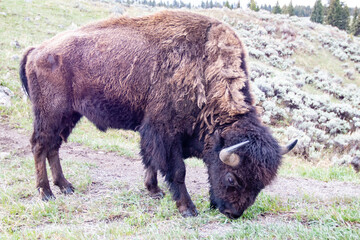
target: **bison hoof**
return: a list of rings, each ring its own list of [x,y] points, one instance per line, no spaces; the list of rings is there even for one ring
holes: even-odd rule
[[[75,193],[74,192],[74,188],[75,189],[71,184],[68,186],[64,187],[60,189],[62,193],[66,195],[71,194]]]
[[[160,190],[161,191],[155,192],[150,192],[150,197],[154,199],[162,199],[165,195],[165,193],[164,192]]]
[[[40,197],[42,200],[43,201],[55,200],[56,199],[51,190],[49,189],[38,188],[39,194],[40,192]]]
[[[184,217],[194,217],[198,215],[198,213],[196,209],[190,210],[192,209],[188,209],[186,210],[181,212],[181,215]]]

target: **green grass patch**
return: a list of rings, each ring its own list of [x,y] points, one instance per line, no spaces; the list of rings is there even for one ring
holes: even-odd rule
[[[110,16],[113,5],[106,3],[90,1],[77,1],[73,0],[67,1],[58,0],[50,1],[33,0],[28,2],[21,0],[14,0],[10,1],[2,1],[0,5],[0,12],[7,14],[0,16],[0,53],[0,85],[8,87],[15,95],[12,99],[12,107],[8,109],[0,108],[0,116],[7,121],[22,128],[31,129],[31,108],[28,102],[24,100],[18,72],[20,60],[25,49],[31,46],[35,46],[52,37],[58,33],[77,26],[81,26],[98,19],[102,19]]]
[[[359,199],[340,200],[330,204],[324,204],[318,201],[308,200],[306,196],[285,201],[261,192],[253,205],[237,220],[229,220],[217,210],[210,210],[208,193],[199,193],[191,196],[199,212],[199,217],[185,219],[181,217],[170,194],[166,192],[165,198],[158,200],[151,199],[145,191],[140,177],[137,185],[119,182],[112,187],[105,186],[94,192],[89,192],[93,180],[89,172],[97,166],[67,159],[63,159],[66,174],[78,190],[80,185],[85,185],[84,190],[69,196],[63,196],[57,192],[55,201],[43,202],[38,199],[37,193],[33,186],[35,179],[32,159],[16,157],[0,161],[1,174],[0,179],[0,217],[1,227],[0,238],[11,239],[61,238],[70,239],[115,239],[124,238],[157,239],[227,239],[240,238],[263,239],[281,238],[302,239],[308,235],[324,239],[328,236],[334,238],[343,237],[350,239],[359,233],[359,228],[352,227],[360,223],[359,209],[360,205]],[[327,230],[326,234],[320,232]],[[23,194],[27,191],[26,198]]]
[[[291,159],[289,160],[284,160],[280,168],[279,173],[280,176],[291,176],[308,178],[315,179],[321,181],[327,182],[336,180],[337,181],[360,183],[359,173],[358,175],[351,166],[316,166],[311,163],[306,162],[302,162],[296,159]]]
[[[305,84],[302,88],[304,91],[313,95],[324,96],[326,99],[329,95],[331,103],[341,103],[341,101],[333,96],[323,92],[322,90],[318,89],[312,85],[308,84]]]
[[[257,198],[255,203],[248,209],[246,211],[243,215],[242,218],[247,219],[253,219],[260,215],[269,214],[278,214],[278,213],[290,211],[290,209],[288,205],[282,203],[277,197],[272,197],[261,192]]]
[[[69,141],[78,143],[83,144],[95,150],[108,151],[118,152],[119,155],[131,158],[138,158],[140,150],[139,146],[140,138],[139,134],[133,131],[129,131],[119,130],[110,129],[105,133],[98,130],[91,122],[84,118],[83,118],[79,124],[78,124],[69,138]]]
[[[185,159],[186,166],[193,167],[205,167],[205,165],[202,159],[199,159],[194,157],[192,158]]]
[[[335,57],[328,51],[324,49],[321,49],[316,51],[313,55],[307,54],[302,52],[298,52],[294,54],[294,58],[297,66],[304,68],[308,72],[312,73],[315,67],[322,69],[326,69],[330,73],[344,78],[345,83],[351,83],[356,84],[360,87],[360,74],[355,71],[354,76],[355,80],[350,80],[345,77],[344,67],[343,69],[342,65],[346,62],[348,64],[350,69],[354,69],[354,63],[348,60],[343,62],[339,60]]]
[[[341,227],[332,225],[328,225],[320,223],[313,223],[305,225],[300,222],[295,221],[285,222],[275,222],[271,221],[267,222],[266,221],[262,223],[245,222],[241,225],[239,225],[230,232],[225,235],[225,237],[221,237],[221,239],[327,239],[358,239],[359,235],[359,230],[350,226],[345,227]]]

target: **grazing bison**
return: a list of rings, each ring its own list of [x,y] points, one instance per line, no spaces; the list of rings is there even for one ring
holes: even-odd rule
[[[183,159],[193,156],[203,159],[208,169],[210,188],[211,206],[218,209],[230,218],[238,218],[254,201],[258,194],[275,176],[281,160],[281,155],[290,150],[296,142],[284,148],[279,145],[259,119],[251,94],[244,46],[231,28],[216,20],[200,15],[184,12],[165,11],[154,15],[140,18],[118,18],[97,22],[72,31],[62,33],[34,48],[27,50],[21,62],[20,71],[21,81],[33,104],[34,120],[34,130],[31,140],[36,169],[36,186],[43,201],[54,197],[49,185],[46,169],[46,158],[50,164],[54,183],[66,194],[73,193],[74,187],[64,177],[59,158],[59,148],[83,115],[104,132],[109,128],[137,130],[141,136],[141,156],[146,170],[145,184],[152,197],[160,197],[164,194],[158,186],[157,177],[158,170],[164,176],[179,210],[183,216],[196,216],[197,211],[187,191],[185,183],[185,165]]]

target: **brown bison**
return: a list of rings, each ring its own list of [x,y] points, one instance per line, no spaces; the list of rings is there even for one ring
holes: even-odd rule
[[[66,194],[73,193],[74,187],[64,177],[59,158],[59,148],[83,115],[103,131],[111,128],[137,130],[141,136],[141,154],[146,171],[145,184],[152,197],[160,197],[164,194],[158,186],[157,177],[158,170],[164,176],[179,210],[183,216],[196,216],[197,211],[186,189],[184,159],[193,156],[203,159],[208,169],[210,188],[211,207],[217,208],[228,217],[237,218],[253,203],[257,195],[275,176],[281,160],[281,155],[290,150],[296,142],[284,148],[279,145],[259,119],[251,94],[244,46],[231,28],[216,20],[204,16],[186,12],[165,11],[154,15],[140,18],[118,18],[97,22],[72,31],[61,33],[37,47],[28,49],[21,62],[20,75],[23,86],[32,101],[34,116],[34,130],[31,140],[36,169],[36,186],[43,201],[54,197],[49,185],[46,169],[46,158],[50,165],[54,183]]]

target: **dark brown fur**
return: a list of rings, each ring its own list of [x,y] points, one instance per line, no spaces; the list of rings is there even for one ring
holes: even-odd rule
[[[216,20],[199,15],[185,12],[165,11],[155,15],[139,18],[121,18],[111,19],[91,24],[74,31],[64,32],[25,53],[21,64],[20,76],[33,104],[34,116],[34,131],[31,142],[35,160],[37,179],[37,186],[44,200],[53,197],[46,174],[45,161],[47,157],[51,167],[54,182],[65,193],[72,193],[73,186],[64,178],[59,160],[58,150],[62,142],[66,140],[80,118],[85,116],[103,131],[109,128],[139,130],[141,137],[141,152],[146,170],[145,185],[155,198],[163,195],[157,184],[157,171],[164,175],[179,209],[184,216],[197,215],[196,209],[187,192],[185,184],[185,167],[183,159],[190,156],[203,158],[208,167],[212,204],[230,217],[238,217],[254,200],[259,191],[275,176],[280,160],[280,148],[268,131],[260,122],[257,116],[249,86],[248,75],[243,44],[229,27]],[[217,155],[222,148],[244,140],[251,140],[249,146],[238,151],[243,160],[243,165],[233,168],[223,164]],[[244,185],[243,190],[229,189],[224,182],[228,172],[233,173],[239,182]]]

